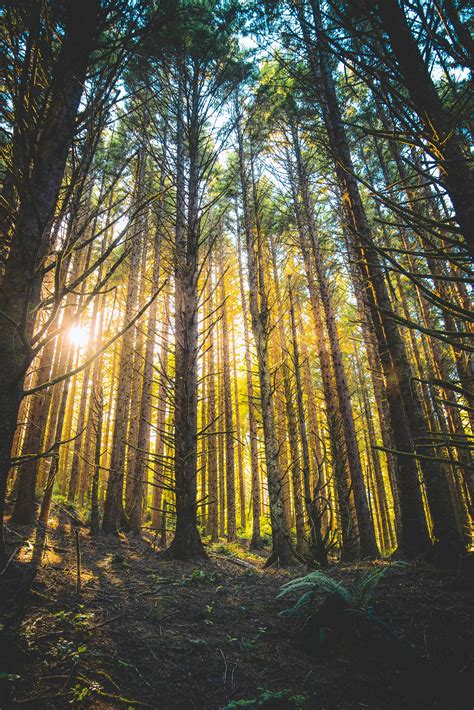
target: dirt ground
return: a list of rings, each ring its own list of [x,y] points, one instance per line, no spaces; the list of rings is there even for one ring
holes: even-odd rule
[[[44,562],[30,592],[6,575],[0,586],[0,710],[12,708],[138,708],[219,710],[244,708],[385,709],[419,708],[468,709],[474,707],[473,676],[473,582],[455,572],[442,572],[419,565],[392,571],[383,578],[374,596],[374,613],[390,626],[393,637],[390,641],[378,631],[350,626],[318,652],[302,644],[303,635],[292,617],[278,616],[295,598],[275,599],[280,585],[308,571],[302,567],[289,571],[261,569],[264,561],[241,552],[243,563],[230,555],[227,546],[215,547],[208,563],[192,564],[162,561],[149,540],[92,538],[81,528],[81,591],[76,590],[76,557],[74,532],[66,521],[56,521]],[[351,588],[367,569],[368,564],[333,566],[329,574]],[[8,531],[10,546],[25,558],[29,554],[25,528]]]

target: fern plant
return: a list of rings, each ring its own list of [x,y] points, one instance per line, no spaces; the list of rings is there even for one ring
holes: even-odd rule
[[[346,634],[353,631],[359,622],[369,622],[375,625],[387,635],[393,636],[393,629],[375,614],[370,603],[377,585],[389,570],[407,568],[406,563],[398,562],[385,567],[376,567],[368,571],[356,585],[352,591],[323,572],[318,570],[284,584],[276,597],[281,598],[295,592],[303,592],[293,606],[280,612],[280,616],[292,616],[301,619],[303,627],[303,641],[311,646],[320,646],[326,642],[331,632]],[[324,598],[318,603],[321,592]]]

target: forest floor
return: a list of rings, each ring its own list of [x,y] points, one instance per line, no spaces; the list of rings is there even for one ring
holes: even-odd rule
[[[11,596],[12,581],[6,578],[0,588],[1,639],[0,644],[0,708],[140,708],[217,710],[223,708],[296,708],[333,709],[472,708],[473,634],[474,582],[455,572],[441,572],[422,565],[393,570],[382,579],[374,595],[373,610],[397,635],[389,640],[382,632],[348,627],[317,654],[302,646],[302,635],[292,618],[278,615],[294,598],[275,599],[281,584],[308,572],[302,567],[290,570],[262,569],[264,558],[224,544],[210,548],[210,561],[197,564],[161,560],[149,540],[90,538],[85,529],[80,531],[82,558],[81,592],[76,591],[76,556],[74,530],[62,516],[54,519],[46,556],[30,591]],[[349,587],[354,585],[370,564],[332,566],[328,574]],[[26,557],[30,546],[17,535],[28,535],[24,527],[8,531],[10,546]]]

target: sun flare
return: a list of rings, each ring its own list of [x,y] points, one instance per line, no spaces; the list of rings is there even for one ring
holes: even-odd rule
[[[87,328],[83,326],[72,326],[69,331],[69,338],[72,343],[77,346],[83,346],[88,344],[89,338],[89,332]]]

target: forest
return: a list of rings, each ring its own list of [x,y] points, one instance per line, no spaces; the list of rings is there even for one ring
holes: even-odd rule
[[[2,101],[0,119],[0,708],[136,708],[221,710],[472,708],[474,661],[474,314],[473,310],[474,192],[472,157],[472,7],[464,0],[7,0],[1,10]]]

